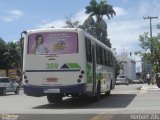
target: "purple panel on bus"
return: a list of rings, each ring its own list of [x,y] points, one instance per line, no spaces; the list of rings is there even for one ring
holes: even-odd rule
[[[33,33],[29,35],[28,44],[28,54],[70,54],[77,53],[78,51],[78,37],[76,32],[43,32],[39,33]]]

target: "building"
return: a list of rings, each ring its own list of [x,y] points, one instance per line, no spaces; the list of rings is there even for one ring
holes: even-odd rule
[[[130,58],[126,55],[120,55],[122,56],[118,56],[116,57],[118,61],[121,61],[123,65],[123,69],[120,70],[120,75],[124,75],[128,77],[128,79],[133,80],[137,79],[136,78],[136,62],[131,58]]]

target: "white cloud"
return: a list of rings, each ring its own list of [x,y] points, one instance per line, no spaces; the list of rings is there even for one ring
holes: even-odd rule
[[[10,22],[18,19],[25,14],[21,11],[16,9],[15,10],[9,11],[7,16],[4,16],[3,19],[5,22]]]
[[[55,27],[59,28],[60,27],[64,27],[65,25],[65,20],[56,20],[49,22],[48,22],[45,20],[43,20],[43,24],[42,24],[37,27],[42,28]],[[44,21],[45,21],[45,22],[44,23]]]
[[[65,19],[53,20],[51,21],[50,19],[49,21],[45,19],[44,21],[43,19],[41,25],[37,26],[41,28],[54,27],[64,27],[65,25],[65,23],[66,19],[64,18]],[[71,16],[72,20],[75,21],[79,21],[81,25],[83,23],[88,16],[89,15],[85,13],[85,9],[83,9],[79,11]],[[116,16],[128,15],[127,14],[127,12],[122,8],[118,7],[114,7],[114,9],[116,12]],[[104,18],[107,19],[106,15]]]
[[[126,12],[127,11],[122,8],[118,7],[113,7],[114,11],[115,9],[116,15],[117,16],[121,16],[129,14]]]
[[[63,27],[67,24],[65,24],[66,19],[65,18],[63,19],[56,20],[50,21],[46,20],[42,20],[42,24],[37,27],[41,28],[54,27],[59,27],[57,28],[62,27]],[[79,21],[81,25],[84,21],[88,16],[89,15],[85,14],[85,9],[84,9],[82,10],[81,10],[73,15],[73,17],[71,17],[73,21]]]
[[[134,50],[135,48],[135,50],[140,48],[139,46],[138,48],[139,40],[138,42],[139,36],[141,33],[142,35],[145,30],[144,29],[146,25],[146,23],[142,23],[141,21],[115,21],[117,22],[112,22],[108,24],[108,33],[109,37],[111,40],[112,46],[119,49],[126,49],[130,51]]]
[[[81,10],[78,12],[73,16],[73,20],[77,21],[77,20],[81,22],[79,23],[83,23],[88,16],[89,15],[85,13],[85,9]]]
[[[13,15],[20,17],[18,16],[23,16],[24,14],[22,11],[18,10],[13,10],[9,12],[12,16]]]

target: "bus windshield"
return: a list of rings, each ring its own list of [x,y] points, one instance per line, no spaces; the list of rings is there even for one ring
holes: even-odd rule
[[[78,53],[78,36],[76,32],[42,32],[40,33],[33,33],[29,35],[28,40],[28,49],[27,53],[30,54],[49,55],[47,54],[69,54]]]

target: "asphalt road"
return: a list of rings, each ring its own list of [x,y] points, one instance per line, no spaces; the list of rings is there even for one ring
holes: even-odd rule
[[[132,84],[128,86],[124,85],[122,85],[116,86],[115,90],[112,91],[112,95],[108,97],[103,96],[102,94],[101,99],[99,102],[93,102],[92,99],[72,98],[65,98],[61,104],[48,104],[46,97],[32,97],[24,95],[22,90],[21,90],[19,95],[15,95],[14,93],[9,93],[5,96],[0,96],[0,114],[10,114],[19,115],[18,120],[53,120],[104,120],[108,119],[106,120],[132,119],[133,115],[132,117],[130,114],[134,115],[141,114],[145,114],[150,115],[149,117],[152,117],[152,115],[157,115],[160,111],[160,91],[159,89],[149,90],[139,90],[138,88],[145,85],[141,84]],[[143,117],[147,117],[149,116],[141,116]],[[160,120],[160,115],[159,118]]]

